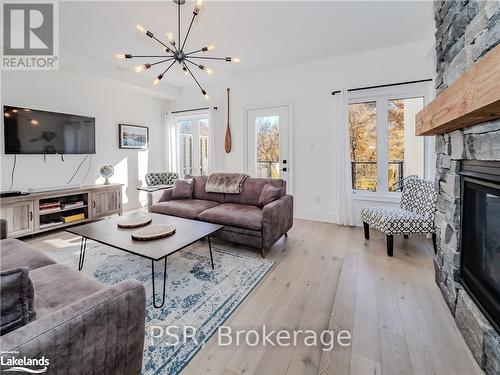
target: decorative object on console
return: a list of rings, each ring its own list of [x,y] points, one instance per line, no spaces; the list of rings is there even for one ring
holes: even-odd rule
[[[149,133],[149,129],[148,127],[133,125],[119,124],[119,148],[124,149],[148,149]]]
[[[152,218],[150,215],[142,214],[137,214],[139,215],[132,216],[128,216],[122,219],[117,222],[117,226],[121,228],[134,228],[141,227],[147,225],[152,222]]]
[[[194,66],[204,71],[208,74],[212,74],[212,70],[204,65],[198,64],[196,61],[200,59],[213,60],[219,60],[238,63],[240,62],[240,58],[224,57],[210,57],[196,54],[200,52],[212,51],[215,47],[212,45],[188,52],[184,51],[185,46],[192,26],[201,9],[202,0],[198,0],[193,11],[193,15],[189,26],[181,45],[181,7],[185,2],[185,0],[173,0],[177,6],[178,45],[172,32],[165,33],[168,39],[169,46],[156,37],[153,33],[140,25],[136,25],[137,29],[156,41],[163,46],[164,55],[134,55],[127,53],[121,53],[114,55],[118,59],[145,58],[158,58],[162,60],[151,63],[140,65],[135,68],[136,72],[141,72],[159,64],[168,64],[165,70],[159,74],[153,84],[157,85],[170,68],[178,61],[184,73],[191,76],[205,97],[209,99],[206,91],[201,85],[189,67],[189,64]]]
[[[136,231],[130,234],[133,240],[142,241],[146,241],[158,239],[170,236],[174,234],[176,230],[174,226],[169,224],[155,224]]]
[[[243,190],[243,185],[249,175],[241,173],[212,173],[208,178],[205,188],[206,192],[213,193],[236,194],[241,194]]]
[[[114,175],[114,170],[113,166],[109,165],[106,165],[100,168],[100,173],[105,179],[104,185],[109,185],[109,178]]]
[[[232,148],[231,136],[230,123],[230,88],[227,88],[227,125],[225,137],[225,151],[226,153],[230,153]]]

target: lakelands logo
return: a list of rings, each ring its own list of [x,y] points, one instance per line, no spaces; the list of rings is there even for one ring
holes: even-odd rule
[[[53,70],[58,68],[57,43],[58,31],[57,22],[57,2],[45,2],[15,3],[3,2],[3,45],[2,68],[12,70]]]
[[[13,352],[1,352],[2,356],[0,357],[1,373],[17,372],[21,372],[35,374],[41,374],[46,372],[50,363],[50,360],[44,356],[37,358],[30,358],[25,356],[21,357],[16,357],[19,353],[15,351]],[[9,356],[4,355],[9,353]]]

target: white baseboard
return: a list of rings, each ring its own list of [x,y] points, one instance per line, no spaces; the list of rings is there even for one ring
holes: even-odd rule
[[[317,221],[333,223],[335,223],[336,217],[334,214],[328,214],[311,211],[305,210],[298,210],[294,212],[294,217],[299,219],[303,219]]]

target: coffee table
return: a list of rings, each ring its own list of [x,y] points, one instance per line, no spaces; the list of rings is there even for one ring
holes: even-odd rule
[[[79,265],[78,266],[79,272],[83,267],[87,241],[89,239],[151,260],[152,270],[153,304],[155,308],[160,308],[164,305],[166,292],[167,266],[167,257],[179,251],[203,238],[207,238],[209,248],[212,270],[214,267],[210,236],[224,227],[219,225],[154,213],[148,213],[152,218],[152,224],[172,224],[176,229],[176,233],[169,237],[147,241],[136,241],[131,238],[131,232],[138,229],[132,229],[118,228],[117,223],[118,219],[112,218],[106,219],[88,224],[84,224],[66,229],[70,233],[75,234],[82,237],[80,247]],[[163,275],[163,287],[162,300],[160,305],[156,305],[155,276],[154,268],[155,262],[164,260]],[[133,213],[128,216],[134,216]]]

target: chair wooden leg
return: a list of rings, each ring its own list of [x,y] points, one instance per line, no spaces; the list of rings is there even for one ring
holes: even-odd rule
[[[288,233],[287,232],[283,235],[286,237],[288,237]]]
[[[437,253],[437,245],[436,240],[437,242],[436,235],[434,232],[432,235],[432,241],[435,254]]]
[[[393,255],[393,235],[386,235],[387,249],[387,255],[390,257],[394,256]]]
[[[406,239],[407,239],[410,237],[406,234],[405,234],[402,236]]]
[[[365,222],[363,222],[364,234],[365,239],[368,240],[369,240],[369,224]]]
[[[264,258],[266,257],[267,249],[263,247],[262,249],[261,247],[261,257]]]

